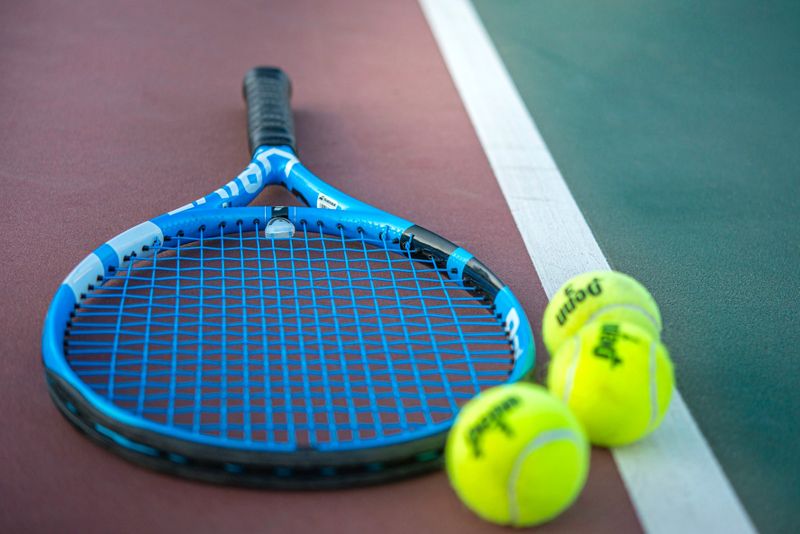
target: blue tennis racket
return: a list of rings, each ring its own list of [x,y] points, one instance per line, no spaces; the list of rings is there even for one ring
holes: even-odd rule
[[[373,483],[426,471],[440,465],[443,442],[460,406],[485,388],[526,377],[534,361],[533,335],[522,308],[507,286],[467,251],[419,226],[354,199],[322,181],[303,166],[296,156],[288,76],[278,68],[256,67],[244,77],[252,161],[245,170],[214,193],[123,232],[95,250],[67,276],[50,305],[43,331],[43,358],[51,395],[64,416],[97,442],[131,460],[159,470],[210,481],[281,488],[328,488]],[[309,207],[245,207],[269,184],[285,187]]]

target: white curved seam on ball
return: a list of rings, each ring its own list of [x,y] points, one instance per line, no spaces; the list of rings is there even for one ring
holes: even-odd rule
[[[657,366],[656,356],[657,344],[654,340],[650,345],[649,358],[649,372],[650,394],[650,401],[651,407],[650,420],[648,426],[648,431],[653,428],[658,418],[659,413],[658,400]]]
[[[581,344],[579,338],[576,342],[575,349],[570,362],[567,372],[562,397],[564,402],[568,403],[570,398],[577,370],[578,361],[580,356]]]
[[[613,309],[618,308],[627,309],[632,311],[636,311],[644,315],[653,326],[656,332],[660,334],[663,329],[655,317],[645,309],[639,306],[628,304],[613,304],[602,307],[589,316],[585,324],[589,324],[596,320],[599,316],[604,314]]]
[[[516,457],[509,477],[507,490],[509,506],[509,519],[512,524],[516,524],[519,519],[519,509],[516,490],[517,482],[521,472],[522,466],[526,458],[531,454],[542,447],[550,443],[561,440],[568,440],[578,445],[578,440],[576,435],[571,431],[564,429],[559,429],[546,432],[539,435],[532,441],[528,443]]]

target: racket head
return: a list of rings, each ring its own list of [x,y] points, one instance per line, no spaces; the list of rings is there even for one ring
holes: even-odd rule
[[[375,214],[306,208],[235,208],[224,210],[200,210],[171,217],[160,241],[147,236],[120,266],[106,265],[102,277],[76,295],[76,283],[88,280],[80,268],[64,282],[52,304],[45,323],[44,358],[51,394],[64,414],[90,437],[124,456],[151,467],[211,481],[286,488],[328,488],[370,483],[406,476],[438,467],[445,436],[459,407],[484,388],[525,377],[533,363],[532,335],[517,300],[482,264],[448,242],[419,227],[397,228],[376,219]],[[221,362],[219,316],[206,326],[206,344],[198,360],[198,327],[188,327],[201,306],[196,300],[166,317],[166,309],[197,295],[196,287],[178,299],[174,276],[179,262],[197,261],[202,249],[207,269],[219,269],[220,255],[227,257],[228,303],[240,307],[227,318],[251,323],[247,342],[227,351],[229,389],[224,392],[218,375],[203,382],[180,378],[185,374],[212,376]],[[335,335],[336,325],[315,328],[309,309],[311,293],[294,285],[297,281],[320,288],[319,299],[338,294],[324,309],[344,322],[355,322],[354,308],[362,310],[361,328],[339,326],[341,338],[351,343],[359,337],[373,345],[352,345],[343,349],[318,341]],[[257,280],[276,264],[265,259],[267,251],[281,256],[280,274],[295,271],[281,308],[272,300],[263,313],[264,293]],[[427,322],[421,317],[442,315],[448,309],[468,323],[464,330],[481,332],[466,344],[474,354],[462,354],[452,317]],[[299,229],[291,239],[265,237],[263,214],[289,221]],[[320,266],[323,244],[340,265],[327,277]],[[406,340],[383,355],[381,343],[404,336],[403,328],[424,339]],[[279,341],[275,322],[302,321]],[[381,315],[387,312],[397,323],[405,313],[408,325],[380,327]],[[341,275],[346,255],[353,265],[349,267],[359,282],[348,281]],[[264,356],[290,375],[264,372]],[[156,330],[142,319],[147,310],[158,316]],[[403,281],[392,280],[389,264],[395,262]],[[210,285],[215,294],[212,307],[223,292],[218,280]],[[220,429],[220,413],[228,409],[227,433]],[[141,307],[150,294],[161,307]],[[129,304],[122,305],[120,295],[127,283]],[[362,381],[348,390],[344,376]],[[411,302],[420,282],[425,296]],[[293,416],[296,434],[291,436],[286,422]],[[262,246],[262,260],[253,257],[257,242]],[[252,257],[242,264],[236,259],[243,251]],[[295,340],[288,340],[308,324],[308,331]],[[262,381],[267,375],[272,391],[268,396]],[[266,331],[270,348],[259,347]],[[324,366],[338,378],[321,376]],[[175,372],[165,377],[164,366],[173,366]],[[410,399],[392,405],[397,394]],[[87,262],[96,264],[100,257],[95,252]],[[243,273],[252,281],[237,285]],[[438,355],[430,343],[442,342]],[[339,439],[331,443],[331,424]],[[146,348],[150,367],[142,362]],[[363,365],[365,346],[370,364]],[[306,341],[302,354],[297,342]],[[248,357],[240,349],[251,346]],[[325,289],[332,279],[336,289]],[[190,272],[187,281],[199,278]]]

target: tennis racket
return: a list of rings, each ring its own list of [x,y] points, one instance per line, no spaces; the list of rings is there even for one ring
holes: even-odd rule
[[[534,365],[534,339],[522,308],[507,286],[466,250],[423,228],[350,197],[319,179],[302,165],[296,155],[288,76],[278,68],[256,67],[243,78],[252,161],[243,172],[213,193],[123,232],[96,249],[67,276],[50,305],[43,331],[43,357],[50,394],[65,417],[92,439],[134,462],[163,471],[209,481],[281,488],[328,488],[374,483],[426,471],[440,465],[444,440],[459,407],[485,388],[524,378]],[[246,207],[266,186],[281,185],[308,207]]]

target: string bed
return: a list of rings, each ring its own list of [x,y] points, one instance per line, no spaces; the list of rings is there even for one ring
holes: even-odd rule
[[[301,228],[291,239],[268,239],[261,231],[243,232],[242,227],[202,231],[198,240],[174,236],[148,258],[135,258],[93,290],[76,310],[65,335],[65,354],[70,367],[92,390],[121,409],[163,426],[237,445],[290,451],[306,448],[332,449],[387,444],[406,435],[448,424],[460,406],[482,389],[506,381],[512,366],[510,344],[499,320],[473,290],[455,282],[432,260],[413,260],[414,249],[400,250],[385,241],[322,234],[321,228]]]

